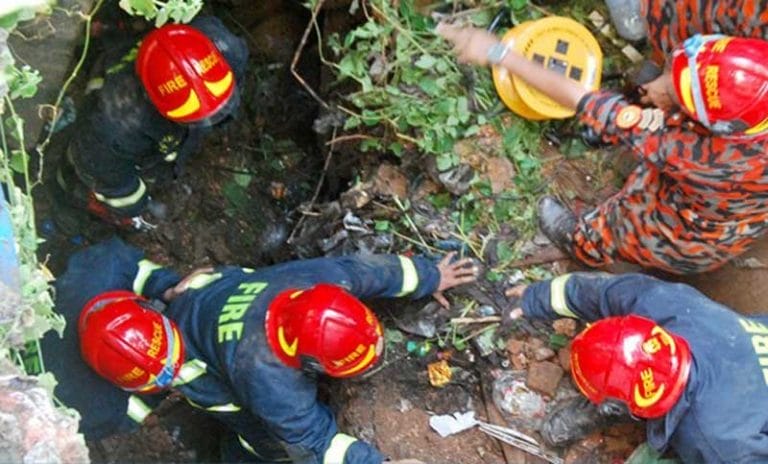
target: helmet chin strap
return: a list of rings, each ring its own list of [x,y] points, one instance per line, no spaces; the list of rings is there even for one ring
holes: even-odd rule
[[[166,358],[164,366],[152,381],[142,386],[133,388],[123,387],[124,391],[138,392],[145,391],[153,387],[160,389],[164,389],[171,385],[174,379],[174,374],[173,363],[174,365],[173,354],[174,348],[177,342],[174,332],[167,317],[162,317],[164,329],[167,335],[167,343]]]
[[[697,34],[684,41],[684,48],[688,61],[688,68],[690,72],[691,80],[691,88],[694,104],[699,122],[710,130],[712,129],[706,110],[701,85],[700,77],[697,68],[697,58],[703,47],[708,41],[715,40],[726,37],[722,35],[710,35],[706,41],[702,35]]]

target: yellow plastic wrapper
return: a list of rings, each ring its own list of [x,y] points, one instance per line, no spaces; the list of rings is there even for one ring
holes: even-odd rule
[[[452,377],[452,371],[446,360],[442,360],[437,362],[431,363],[428,366],[428,372],[430,384],[435,387],[442,387],[449,383]]]

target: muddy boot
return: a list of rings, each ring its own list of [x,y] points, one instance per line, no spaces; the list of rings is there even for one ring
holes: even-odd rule
[[[538,218],[539,226],[544,234],[556,246],[569,254],[572,254],[573,238],[573,232],[575,229],[577,220],[575,215],[564,205],[552,196],[543,196],[538,204]]]
[[[561,447],[580,439],[607,425],[610,421],[600,414],[598,407],[585,398],[579,397],[566,402],[547,416],[542,425],[540,433],[545,442],[550,446]]]

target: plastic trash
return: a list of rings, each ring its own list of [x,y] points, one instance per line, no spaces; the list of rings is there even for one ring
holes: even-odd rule
[[[641,15],[641,8],[639,0],[605,0],[609,10],[612,22],[618,34],[627,41],[638,41],[646,37],[647,33],[645,20]]]
[[[504,371],[494,383],[492,397],[496,406],[508,422],[519,428],[534,430],[538,430],[546,413],[546,403],[541,395],[530,389],[526,384],[526,371]]]

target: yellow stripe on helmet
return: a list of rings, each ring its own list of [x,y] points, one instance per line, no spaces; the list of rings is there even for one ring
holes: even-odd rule
[[[187,99],[182,105],[175,109],[170,111],[166,112],[166,114],[169,118],[176,119],[185,117],[190,115],[199,110],[201,105],[198,96],[194,90],[190,90],[190,93]]]
[[[353,367],[345,371],[340,372],[338,375],[341,376],[349,375],[360,371],[369,366],[369,365],[376,355],[376,349],[375,345],[370,345],[367,353],[363,360],[361,361]]]
[[[225,94],[229,90],[232,85],[234,80],[233,74],[230,70],[223,78],[215,82],[203,81],[206,87],[215,97],[219,97]]]

